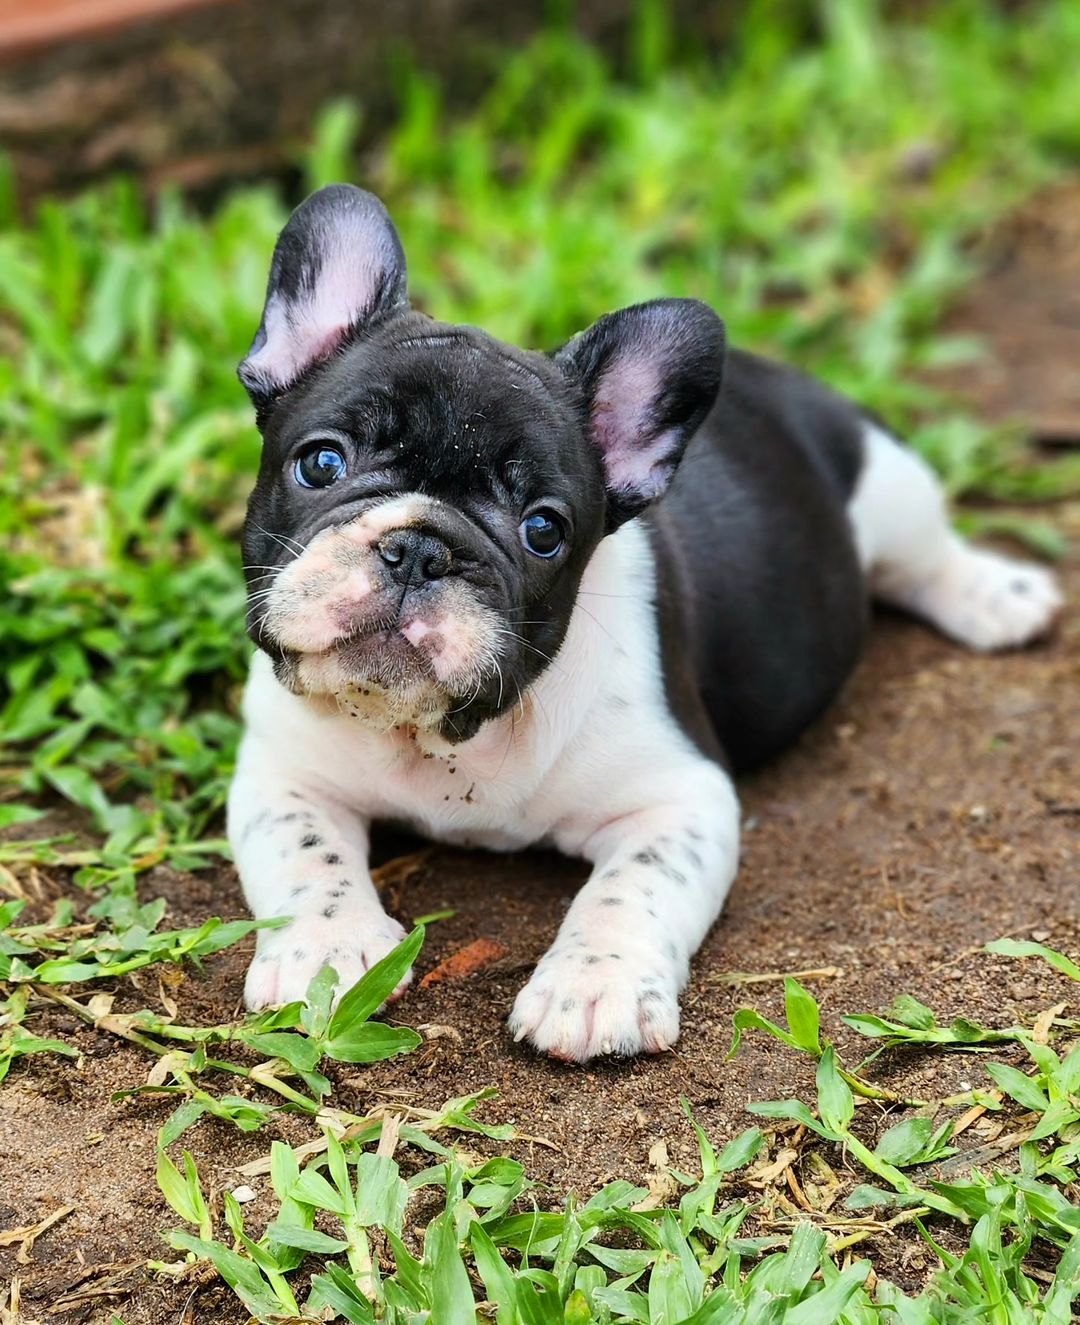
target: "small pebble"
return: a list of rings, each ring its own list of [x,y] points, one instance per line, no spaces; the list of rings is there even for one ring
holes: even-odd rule
[[[233,1190],[231,1194],[238,1203],[243,1204],[251,1201],[256,1198],[256,1193],[249,1185],[242,1185]]]

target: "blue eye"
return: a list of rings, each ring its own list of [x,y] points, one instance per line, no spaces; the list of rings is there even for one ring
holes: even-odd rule
[[[541,509],[528,516],[521,524],[521,532],[522,540],[527,549],[535,555],[545,558],[550,558],[556,555],[565,541],[565,530],[562,520],[555,512],[545,509]]]
[[[324,443],[315,443],[304,450],[294,463],[293,471],[296,481],[303,487],[316,489],[327,487],[344,477],[347,471],[346,461],[340,450]]]

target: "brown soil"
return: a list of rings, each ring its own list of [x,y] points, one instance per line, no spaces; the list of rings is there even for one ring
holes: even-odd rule
[[[977,403],[983,416],[996,424],[1021,419],[1032,439],[1048,445],[1080,445],[1080,180],[1075,179],[1040,196],[986,236],[979,257],[990,265],[990,276],[973,290],[947,322],[948,330],[976,334],[988,350],[976,362],[942,375],[940,380]]]
[[[488,1085],[499,1091],[484,1115],[554,1143],[512,1145],[553,1205],[571,1191],[585,1196],[611,1177],[645,1180],[652,1144],[663,1138],[674,1166],[694,1170],[696,1145],[677,1103],[685,1093],[711,1136],[722,1141],[750,1124],[746,1102],[811,1091],[811,1073],[793,1054],[752,1035],[735,1063],[725,1062],[733,1011],[747,1001],[774,1018],[783,1011],[778,981],[732,988],[725,975],[838,968],[811,985],[823,1003],[826,1031],[855,1057],[861,1049],[837,1019],[842,1012],[877,1010],[906,990],[932,1004],[942,1019],[961,1012],[997,1024],[1031,1016],[1071,991],[1039,965],[989,957],[978,950],[992,937],[1035,934],[1076,957],[1080,952],[1080,790],[1075,772],[1080,726],[1080,617],[1073,610],[1051,642],[1020,655],[973,658],[911,621],[883,616],[841,702],[790,754],[743,786],[746,822],[743,866],[726,911],[694,964],[677,1050],[662,1057],[576,1068],[545,1061],[509,1041],[502,1024],[513,996],[552,937],[583,872],[579,865],[541,854],[508,857],[437,850],[415,877],[390,892],[393,909],[404,920],[449,907],[455,915],[431,927],[420,974],[479,937],[506,950],[467,979],[417,983],[393,1013],[413,1025],[453,1028],[396,1063],[334,1071],[336,1104],[361,1113],[391,1096],[428,1107]],[[34,1018],[34,1029],[80,1045],[83,1064],[44,1056],[23,1060],[0,1092],[0,1226],[27,1225],[70,1203],[75,1209],[38,1241],[26,1266],[0,1251],[0,1276],[19,1275],[25,1319],[106,1320],[114,1309],[131,1325],[170,1320],[241,1321],[244,1313],[219,1284],[176,1284],[146,1272],[143,1261],[166,1254],[158,1232],[177,1223],[154,1186],[154,1136],[170,1106],[155,1100],[110,1101],[111,1092],[146,1080],[146,1056],[56,1011]],[[204,1120],[186,1139],[215,1194],[240,1182],[234,1167],[265,1153],[274,1135],[300,1141],[310,1130],[301,1120],[286,1118],[255,1135]],[[165,893],[174,923],[245,913],[234,874],[183,876],[159,869],[145,879],[146,894]],[[222,1021],[237,1011],[248,948],[241,947],[186,975],[177,994],[182,1020]],[[890,1087],[933,1096],[987,1082],[977,1058],[893,1053],[874,1068]],[[870,1244],[880,1269],[911,1287],[934,1267],[915,1244]],[[118,1008],[156,1002],[156,980],[144,978],[141,991],[123,987]],[[1080,542],[1080,502],[1053,510],[1058,526]],[[270,1212],[265,1179],[254,1179],[253,1227]],[[1063,571],[1072,602],[1080,596],[1080,560],[1075,553]],[[1062,360],[1045,383],[1065,382],[1075,364]],[[976,299],[976,306],[994,308],[995,276]],[[1035,338],[1040,357],[1054,348]]]

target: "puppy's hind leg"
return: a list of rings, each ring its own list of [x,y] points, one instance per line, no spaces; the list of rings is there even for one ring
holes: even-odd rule
[[[950,638],[981,652],[1021,646],[1047,633],[1063,602],[1055,577],[1042,568],[972,546],[951,530],[943,492],[934,474],[919,457],[876,426],[868,423],[864,435],[864,463],[848,510],[861,563],[874,597],[926,620]]]

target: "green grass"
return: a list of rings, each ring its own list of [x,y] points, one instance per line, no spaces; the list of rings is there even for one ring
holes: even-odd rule
[[[505,1157],[467,1156],[436,1139],[435,1132],[464,1129],[506,1143],[510,1131],[486,1128],[473,1115],[479,1099],[459,1100],[415,1126],[405,1113],[373,1119],[323,1113],[321,1141],[297,1151],[280,1141],[245,1173],[270,1177],[277,1212],[257,1237],[246,1228],[242,1206],[227,1192],[217,1228],[194,1162],[184,1151],[182,1170],[166,1152],[181,1130],[175,1114],[159,1138],[158,1183],[170,1207],[190,1227],[167,1234],[168,1244],[186,1258],[157,1266],[164,1274],[189,1275],[192,1265],[211,1264],[257,1321],[320,1320],[325,1309],[356,1325],[476,1325],[478,1319],[504,1325],[917,1325],[1068,1325],[1080,1287],[1080,1205],[1075,1204],[1080,1158],[1080,1025],[1043,1013],[1043,1029],[1011,1027],[995,1039],[1020,1041],[1037,1066],[1035,1078],[998,1060],[983,1065],[998,1090],[898,1107],[882,1123],[863,1096],[889,1097],[843,1068],[834,1046],[822,1039],[819,1005],[801,985],[787,980],[785,1027],[739,1012],[740,1030],[760,1029],[817,1060],[816,1099],[752,1103],[748,1110],[773,1126],[747,1128],[718,1151],[682,1101],[698,1141],[700,1172],[689,1174],[663,1164],[657,1191],[614,1180],[581,1205],[571,1199],[549,1211],[521,1163]],[[951,1182],[934,1176],[929,1167],[962,1154],[953,1134],[973,1106],[1010,1113],[1020,1160],[986,1171],[967,1162]],[[901,1224],[910,1224],[942,1266],[921,1292],[909,1295],[850,1249],[873,1238],[888,1240]],[[894,1025],[931,1032],[937,1025],[931,1009],[902,995],[886,1019],[860,1014],[843,1019],[869,1037],[891,1036]],[[950,1040],[926,1037],[936,1052],[982,1053],[995,1033],[962,1020],[975,1033]],[[802,1179],[802,1209],[791,1206],[778,1175],[794,1160]],[[1045,948],[1037,953],[1071,976],[1069,959]],[[1060,1058],[1048,1040],[1072,1041]],[[990,951],[1038,947],[1001,942]],[[853,1186],[852,1170],[876,1181]]]
[[[151,1270],[183,1281],[218,1274],[259,1323],[340,1318],[358,1325],[470,1325],[493,1320],[499,1325],[977,1325],[1068,1325],[1080,1283],[1080,1022],[1062,1016],[1064,999],[1024,1024],[994,1028],[960,1017],[944,1028],[927,1005],[902,994],[883,1015],[856,1013],[839,1020],[881,1046],[869,1058],[848,1068],[824,1033],[819,1003],[795,978],[785,980],[785,1024],[773,1023],[748,1007],[735,1014],[733,1056],[747,1033],[762,1032],[816,1061],[816,1094],[748,1104],[758,1120],[718,1150],[682,1101],[698,1143],[700,1172],[687,1173],[660,1156],[650,1189],[617,1179],[582,1203],[568,1197],[558,1209],[505,1148],[514,1141],[544,1141],[479,1116],[487,1092],[448,1101],[437,1109],[393,1104],[368,1117],[336,1107],[324,1063],[362,1064],[413,1050],[421,1036],[370,1019],[419,954],[424,932],[419,928],[331,1006],[336,977],[328,968],[313,980],[305,1002],[218,1026],[184,1026],[172,1011],[113,1014],[107,992],[81,1000],[57,990],[56,939],[71,918],[19,930],[17,903],[4,912],[3,977],[13,991],[0,1008],[0,1079],[26,1053],[76,1054],[70,1045],[34,1037],[21,1026],[30,1001],[53,1001],[99,1031],[159,1059],[146,1083],[118,1093],[166,1100],[174,1107],[157,1134],[157,1180],[163,1199],[186,1226],[164,1235],[179,1259],[151,1262]],[[277,1205],[261,1229],[249,1229],[236,1195],[210,1200],[190,1152],[168,1153],[206,1117],[256,1133],[285,1110],[308,1118],[311,1138],[296,1149],[280,1141],[239,1172],[254,1182],[268,1176]],[[932,1053],[1025,1054],[1029,1067],[982,1056],[986,1085],[940,1099],[908,1101],[865,1075],[878,1056],[914,1045]],[[930,1249],[940,1266],[920,1292],[908,1294],[851,1249],[867,1243],[882,1252],[903,1224]],[[197,960],[241,936],[212,921],[195,934],[155,936],[150,916],[143,935],[155,961]],[[1071,993],[1080,971],[1069,958],[1040,944],[1003,939],[986,946],[990,954],[1045,960]],[[1000,1152],[961,1136],[980,1113],[1002,1117],[989,1140],[1009,1129]],[[793,1206],[783,1174],[794,1167],[799,1204]],[[83,983],[115,973],[105,964],[78,977]],[[245,1094],[223,1093],[222,1082],[241,1084]],[[495,1155],[475,1153],[486,1139]]]

